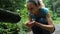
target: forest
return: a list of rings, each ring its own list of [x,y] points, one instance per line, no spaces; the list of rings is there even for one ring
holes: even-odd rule
[[[0,8],[14,12],[18,13],[21,17],[21,21],[15,24],[5,22],[1,22],[0,25],[0,34],[26,34],[28,31],[26,25],[25,27],[25,23],[28,18],[27,19],[28,14],[26,6],[26,1],[28,0],[0,0]],[[60,20],[60,0],[43,0],[43,1],[45,5],[45,8],[46,6],[49,10],[49,14],[50,13],[52,20],[53,18],[53,23],[55,24],[59,24]]]

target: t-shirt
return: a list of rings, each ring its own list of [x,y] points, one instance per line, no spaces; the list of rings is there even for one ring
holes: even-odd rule
[[[40,23],[48,25],[48,23],[46,19],[46,15],[48,12],[48,8],[44,8],[46,7],[42,8],[41,7],[38,11],[42,14],[40,16],[42,17],[39,18],[34,15],[29,13],[29,15],[31,18],[31,19],[36,21]],[[33,34],[50,34],[52,33],[47,30],[41,28],[35,25],[32,27]]]

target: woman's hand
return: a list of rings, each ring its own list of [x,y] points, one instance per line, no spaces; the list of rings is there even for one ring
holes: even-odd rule
[[[28,27],[32,27],[34,25],[35,21],[31,21],[33,22],[26,22],[26,26]]]
[[[29,22],[29,21],[25,23],[27,24],[24,24],[28,27],[28,31],[31,31],[32,26],[35,25],[35,21]]]

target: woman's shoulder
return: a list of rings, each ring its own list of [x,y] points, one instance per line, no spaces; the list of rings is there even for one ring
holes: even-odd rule
[[[46,16],[47,13],[48,15],[48,8],[44,7],[42,8],[41,9],[42,16]]]
[[[44,7],[42,9],[42,13],[47,14],[48,12],[48,8]]]
[[[42,9],[43,12],[48,12],[48,8],[44,7]]]

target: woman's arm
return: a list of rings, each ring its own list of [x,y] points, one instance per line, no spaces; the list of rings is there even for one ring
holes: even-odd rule
[[[39,26],[40,28],[45,29],[51,32],[55,31],[54,30],[54,28],[51,17],[50,18],[49,12],[46,16],[46,20],[48,21],[48,25],[46,25],[41,23],[35,22],[35,25]]]
[[[27,21],[25,25],[28,27],[28,31],[31,31],[31,27],[34,25],[34,21],[31,21],[33,20],[29,17],[31,16],[29,16]]]

